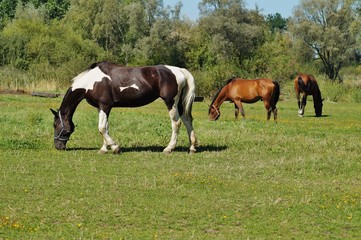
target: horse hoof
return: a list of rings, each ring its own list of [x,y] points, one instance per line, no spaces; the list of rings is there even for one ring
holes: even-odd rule
[[[165,154],[171,154],[172,152],[172,150],[168,149],[164,149],[163,152]]]
[[[301,117],[305,116],[300,114],[297,116]]]
[[[196,152],[195,148],[194,150],[190,150],[189,153],[190,154],[195,154]]]
[[[107,152],[107,150],[103,150],[101,149],[97,152],[100,154],[106,154]]]
[[[120,148],[121,147],[118,147],[112,150],[113,152],[113,154],[121,154],[122,152]]]

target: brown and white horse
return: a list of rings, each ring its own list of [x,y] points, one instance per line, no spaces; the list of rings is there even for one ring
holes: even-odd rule
[[[322,99],[320,90],[316,80],[313,75],[302,74],[298,74],[294,80],[294,86],[298,103],[298,113],[300,117],[304,117],[304,112],[307,101],[307,96],[312,94],[313,98],[314,106],[316,117],[318,117],[322,116],[323,99]],[[302,102],[300,99],[300,95],[302,92]]]
[[[218,91],[214,97],[209,109],[209,120],[217,120],[220,116],[220,108],[221,104],[225,101],[230,101],[234,103],[235,107],[235,117],[238,118],[239,110],[244,118],[245,114],[242,103],[254,103],[260,100],[262,100],[267,111],[267,120],[269,120],[272,111],[274,115],[274,121],[277,121],[277,109],[276,105],[279,99],[280,92],[280,88],[278,82],[267,79],[261,79],[247,80],[239,78],[232,78]]]
[[[160,65],[156,66],[136,67],[125,67],[109,62],[102,62],[92,64],[89,69],[81,73],[73,79],[73,85],[67,90],[60,107],[57,111],[51,109],[54,115],[54,144],[57,149],[64,150],[71,134],[73,133],[75,128],[72,118],[75,111],[79,103],[84,99],[91,105],[98,109],[99,117],[99,121],[98,128],[103,137],[103,145],[99,152],[107,153],[109,146],[114,153],[121,153],[120,148],[109,135],[109,128],[108,120],[110,112],[113,107],[139,107],[150,103],[159,98],[163,99],[168,109],[172,127],[172,133],[170,142],[163,152],[170,152],[175,148],[178,134],[181,123],[180,118],[187,128],[190,144],[190,152],[195,152],[196,138],[192,123],[193,120],[191,112],[195,94],[195,87],[194,78],[188,70],[172,66]]]

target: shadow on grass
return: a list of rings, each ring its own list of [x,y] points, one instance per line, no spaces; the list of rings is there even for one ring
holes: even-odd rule
[[[166,146],[138,146],[134,147],[121,147],[122,152],[162,152],[165,147]],[[195,153],[208,152],[216,152],[223,151],[227,149],[227,146],[219,146],[207,145],[204,145],[196,147],[197,152]],[[75,147],[77,148],[67,148],[66,151],[90,151],[99,150],[99,148],[79,147]],[[177,147],[172,151],[175,152],[188,152],[189,148],[188,147],[180,146],[181,147]]]
[[[311,115],[309,116],[303,116],[306,118],[325,118],[333,116],[331,115],[323,115],[318,117],[315,115]]]

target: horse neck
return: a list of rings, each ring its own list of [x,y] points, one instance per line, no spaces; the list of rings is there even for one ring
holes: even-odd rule
[[[59,114],[62,114],[64,118],[64,120],[68,120],[68,121],[72,122],[72,118],[75,111],[80,102],[84,99],[84,95],[85,91],[81,90],[78,90],[72,91],[72,88],[69,88],[64,97],[59,110]]]
[[[219,109],[221,105],[226,99],[226,86],[224,86],[217,94],[214,99],[211,105],[217,108],[218,109]]]
[[[317,101],[322,102],[322,98],[321,93],[318,87],[318,85],[316,85],[316,89],[313,96],[314,97],[314,101]]]

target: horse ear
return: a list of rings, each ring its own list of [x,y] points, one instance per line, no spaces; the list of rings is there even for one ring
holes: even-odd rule
[[[58,111],[56,111],[50,108],[50,109],[54,116],[57,116],[58,115]]]

